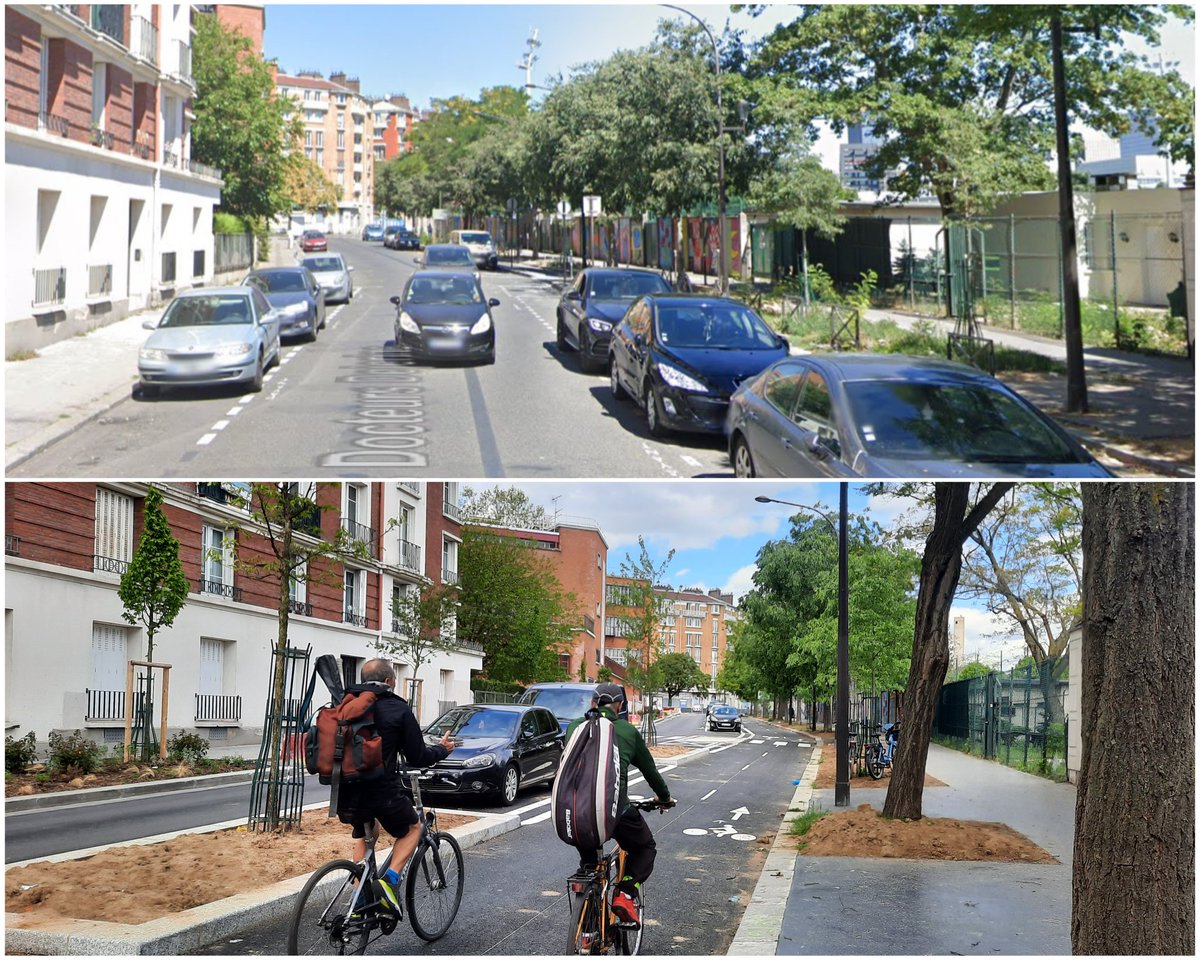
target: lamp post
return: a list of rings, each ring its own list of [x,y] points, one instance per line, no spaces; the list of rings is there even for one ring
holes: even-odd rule
[[[723,122],[723,116],[721,86],[721,71],[718,45],[715,37],[703,19],[685,8],[669,4],[660,4],[665,7],[682,13],[690,17],[698,23],[707,35],[712,45],[716,83],[718,168],[718,209],[719,235],[718,264],[719,275],[718,280],[719,292],[723,295],[728,291],[728,244],[725,233],[725,216],[726,206],[725,183],[725,159],[724,134],[726,129]]]
[[[818,508],[763,496],[756,496],[755,501],[762,503],[776,503],[802,509],[822,518],[834,533],[838,542],[838,628],[837,651],[837,703],[835,725],[836,759],[835,766],[835,806],[849,806],[849,720],[848,713],[849,691],[848,606],[848,556],[847,537],[848,515],[848,484],[840,483],[839,522],[836,526],[830,516]]]

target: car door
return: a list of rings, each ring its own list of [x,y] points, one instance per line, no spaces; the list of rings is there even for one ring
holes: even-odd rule
[[[820,372],[814,369],[808,372],[792,415],[793,426],[781,440],[781,464],[790,469],[786,476],[813,476],[842,477],[855,475],[842,460],[843,441],[836,421],[828,382]]]
[[[776,366],[762,385],[761,394],[748,398],[744,428],[757,472],[761,476],[791,476],[794,468],[785,452],[789,437],[794,431],[793,412],[801,391],[807,367],[801,363]]]
[[[537,779],[540,764],[538,758],[540,749],[537,716],[537,711],[532,709],[525,712],[520,719],[517,741],[514,750],[517,757],[523,783]]]
[[[251,292],[251,298],[260,335],[260,342],[263,348],[264,356],[268,358],[278,356],[280,348],[280,317],[273,309],[259,288],[255,285]]]
[[[542,708],[534,708],[529,711],[525,718],[530,722],[531,749],[528,754],[528,772],[527,782],[541,782],[553,777],[557,771],[559,755],[556,755],[556,744],[559,740],[559,726],[552,714]]]
[[[586,293],[589,272],[585,270],[580,273],[566,293],[563,298],[564,310],[564,323],[570,336],[577,344],[581,342],[580,337],[583,325],[586,321],[586,310],[584,298]]]
[[[623,324],[625,328],[622,345],[621,380],[628,393],[637,400],[641,397],[642,368],[644,359],[648,352],[648,343],[650,335],[652,315],[652,302],[648,299],[643,299],[635,304],[626,315]]]
[[[613,329],[610,344],[610,351],[612,358],[613,377],[628,391],[629,375],[628,368],[630,364],[632,339],[632,327],[635,316],[643,309],[645,301],[636,301],[628,310],[620,322]]]

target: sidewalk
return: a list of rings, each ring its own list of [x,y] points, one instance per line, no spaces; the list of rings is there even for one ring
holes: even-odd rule
[[[1071,875],[1075,786],[1057,783],[931,744],[927,771],[948,786],[924,788],[923,815],[1006,823],[1057,857],[1061,864],[992,863],[796,856],[790,891],[783,907],[775,955],[846,955],[981,954],[1070,955]],[[881,810],[886,794],[884,789],[851,789],[851,808],[866,802]],[[833,790],[814,790],[813,800],[827,810],[834,810]]]

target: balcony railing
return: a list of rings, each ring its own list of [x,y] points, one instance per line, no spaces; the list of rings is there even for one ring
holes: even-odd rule
[[[197,482],[197,495],[202,498],[211,500],[218,503],[225,504],[230,503],[231,496],[222,483],[216,482]]]
[[[95,690],[85,689],[87,704],[85,721],[121,721],[125,719],[125,704],[126,692],[122,690]]]
[[[131,50],[134,55],[157,66],[158,62],[158,32],[156,27],[144,17],[134,14],[131,18],[131,27],[132,37]]]
[[[214,179],[223,179],[223,174],[221,170],[196,160],[189,158],[186,161],[187,169],[192,173]]]
[[[445,500],[443,502],[443,515],[449,518],[456,522],[460,522],[461,518],[461,512],[457,503]]]
[[[459,650],[464,651],[482,654],[484,652],[482,644],[460,640],[456,642],[456,646]]]
[[[232,600],[236,602],[242,602],[243,590],[231,584],[227,584],[223,582],[201,578],[199,582],[199,592]]]
[[[342,521],[342,528],[354,541],[364,543],[367,547],[371,558],[376,558],[375,533],[373,528],[344,517]]]
[[[162,258],[161,280],[162,284],[173,284],[176,279],[176,252],[163,252]]]
[[[343,622],[365,628],[367,625],[367,618],[365,614],[356,613],[350,610],[343,610]]]
[[[457,570],[444,567],[443,566],[441,579],[444,584],[453,585],[457,585],[459,582]]]
[[[115,140],[114,135],[110,132],[104,130],[98,126],[93,126],[90,131],[90,142],[95,146],[109,149],[113,148]]]
[[[176,57],[177,69],[173,72],[186,83],[190,85],[193,83],[191,70],[192,62],[192,51],[189,44],[180,40],[176,40],[177,58]]]
[[[123,576],[127,572],[129,565],[129,561],[98,555],[93,555],[93,570],[97,572],[102,572],[111,573]]]
[[[112,294],[112,264],[89,265],[88,296],[93,298]]]
[[[33,306],[58,304],[65,302],[65,292],[67,271],[65,267],[54,267],[34,270],[35,290]]]
[[[398,619],[393,618],[391,622],[391,632],[400,635],[405,635],[405,632],[401,623]]]
[[[421,492],[420,484],[416,482],[406,481],[401,481],[398,485],[402,488],[416,496],[420,496]]]
[[[91,28],[109,37],[121,45],[125,45],[124,28],[124,15],[125,7],[120,5],[94,4],[90,6],[91,18]]]
[[[39,127],[44,130],[49,132],[58,134],[64,137],[69,137],[70,131],[70,122],[65,118],[61,116],[44,112],[39,113]]]
[[[6,555],[12,555],[16,556],[20,554],[20,548],[21,538],[18,536],[6,534],[5,545],[5,551]]]
[[[180,159],[179,155],[174,149],[168,148],[164,148],[163,155],[163,161],[164,165],[169,167],[178,168],[180,164]]]
[[[153,159],[155,149],[153,143],[138,139],[132,145],[131,150],[132,154],[144,160],[149,160]]]
[[[237,695],[207,695],[195,694],[196,702],[195,722],[226,722],[237,723],[241,721],[242,705],[242,697]]]
[[[403,568],[419,572],[421,569],[421,550],[420,545],[403,540],[401,540],[399,544],[400,549],[399,564]]]
[[[288,609],[290,613],[305,616],[312,616],[312,607],[311,603],[294,599],[290,599],[288,603]]]

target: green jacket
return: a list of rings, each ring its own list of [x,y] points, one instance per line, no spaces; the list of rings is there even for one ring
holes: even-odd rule
[[[608,706],[599,707],[601,715],[614,722],[620,760],[620,790],[618,811],[623,814],[629,805],[627,792],[628,782],[628,769],[631,764],[643,774],[647,782],[661,801],[670,799],[669,788],[656,766],[653,758],[642,736],[636,727],[627,721],[617,717]],[[565,732],[568,742],[573,732],[586,719],[581,717],[570,724]]]

